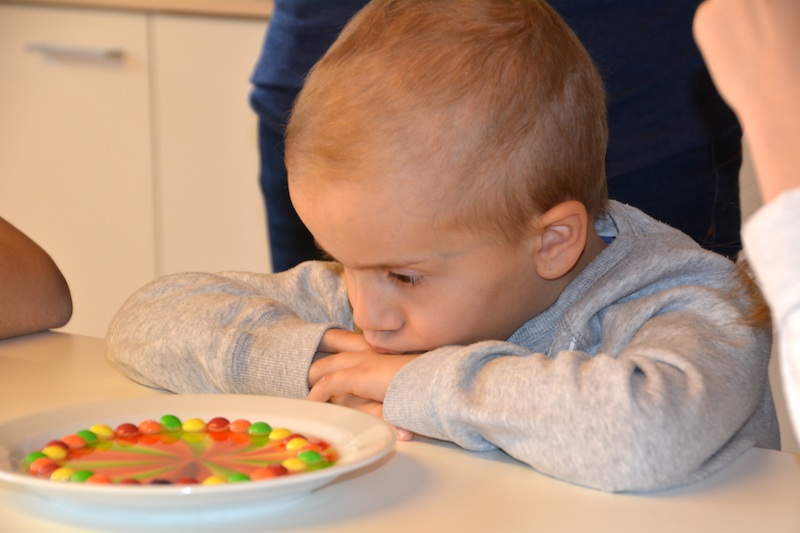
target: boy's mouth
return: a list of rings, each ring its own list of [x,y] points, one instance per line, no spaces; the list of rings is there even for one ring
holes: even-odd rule
[[[391,350],[378,346],[373,346],[371,345],[372,350],[377,353],[389,355],[400,355],[404,353],[399,351]]]

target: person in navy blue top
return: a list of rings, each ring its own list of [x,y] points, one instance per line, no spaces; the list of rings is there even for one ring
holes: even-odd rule
[[[634,3],[625,0],[581,1],[554,0],[549,3],[560,13],[589,51],[605,80],[608,96],[610,138],[606,161],[610,197],[643,209],[646,213],[687,233],[705,247],[733,258],[741,248],[738,174],[741,163],[741,129],[734,114],[717,93],[692,36],[692,20],[700,0],[643,0]],[[283,132],[294,100],[309,70],[331,45],[350,18],[368,2],[364,0],[275,0],[272,16],[259,60],[252,76],[251,106],[258,113],[261,160],[260,182],[266,205],[273,271],[282,271],[308,259],[320,258],[313,239],[295,213],[289,198],[283,155]]]
[[[731,257],[741,249],[740,232],[739,172],[741,164],[741,130],[735,115],[716,90],[692,34],[693,17],[700,0],[643,0],[631,2],[625,0],[581,1],[554,0],[551,4],[569,24],[589,51],[600,70],[607,87],[610,137],[606,163],[610,197],[632,205],[688,234],[705,247]]]
[[[319,259],[319,253],[312,237],[295,212],[289,198],[286,172],[284,164],[283,137],[290,110],[308,72],[335,40],[346,22],[368,2],[364,0],[275,0],[273,10],[261,54],[251,79],[253,87],[250,97],[251,105],[259,117],[259,142],[261,162],[260,183],[265,200],[271,256],[274,272],[283,271],[307,259]]]

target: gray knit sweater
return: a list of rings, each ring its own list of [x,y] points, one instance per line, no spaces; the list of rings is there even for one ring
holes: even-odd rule
[[[609,491],[651,491],[697,481],[721,468],[752,446],[779,448],[778,426],[768,380],[771,331],[744,325],[733,265],[722,257],[703,250],[687,237],[632,208],[612,201],[607,217],[597,220],[598,231],[614,240],[566,289],[555,304],[526,323],[505,342],[489,341],[467,346],[447,346],[426,353],[401,369],[391,384],[384,405],[385,420],[422,435],[451,441],[470,450],[500,449],[545,474],[577,484]],[[188,273],[164,277],[140,289],[124,305],[110,325],[106,355],[123,373],[139,383],[180,393],[218,392],[303,397],[308,393],[308,369],[325,330],[354,327],[340,265],[312,261],[280,274],[225,273],[215,274]]]

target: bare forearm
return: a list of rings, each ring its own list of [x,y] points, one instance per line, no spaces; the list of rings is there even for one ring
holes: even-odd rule
[[[72,314],[72,303],[69,289],[66,281],[51,257],[38,245],[6,221],[0,218],[0,338],[6,338],[61,326],[67,323]]]
[[[707,0],[698,9],[694,24],[695,37],[718,89],[740,119],[751,149],[754,165],[764,200],[769,202],[783,191],[800,187],[800,100],[797,96],[797,89],[800,84],[800,34],[796,31],[800,20],[800,3],[795,0]]]

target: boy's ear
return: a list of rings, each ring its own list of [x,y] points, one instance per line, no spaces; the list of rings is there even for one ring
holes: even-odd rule
[[[576,265],[584,250],[586,243],[589,218],[585,206],[579,202],[573,200],[560,203],[537,217],[538,243],[536,266],[537,273],[544,279],[553,280],[560,278],[569,272]]]

